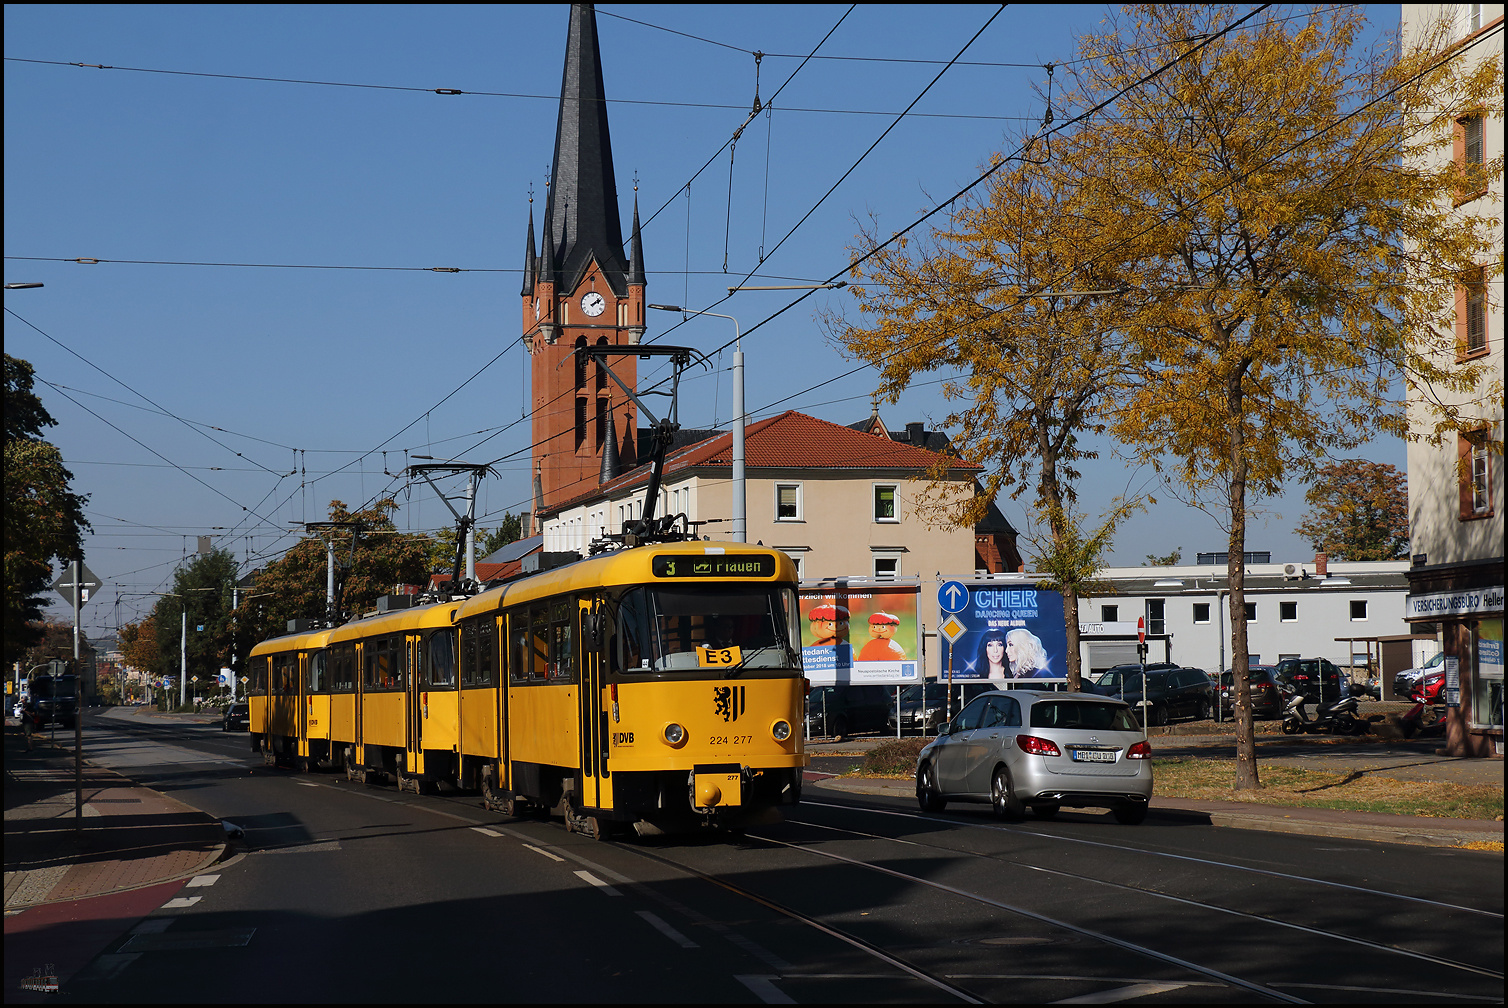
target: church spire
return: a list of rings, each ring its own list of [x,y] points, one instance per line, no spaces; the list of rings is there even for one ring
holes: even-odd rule
[[[534,290],[538,260],[535,241],[535,231],[533,213],[533,198],[531,193],[529,204],[529,213],[528,230],[521,296],[526,297],[532,296]]]
[[[646,281],[643,262],[643,257],[637,196],[637,185],[635,185],[634,205],[631,231],[629,267],[626,282],[630,285],[646,286]]]
[[[613,291],[622,297],[626,292],[625,263],[594,5],[573,3],[571,9],[549,201],[546,212],[547,241],[544,253],[556,273],[557,291],[574,290],[592,259],[596,260]]]

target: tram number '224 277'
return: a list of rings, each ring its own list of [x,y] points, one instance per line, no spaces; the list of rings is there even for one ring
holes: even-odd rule
[[[714,745],[738,745],[751,744],[753,740],[753,735],[747,736],[711,736],[709,739],[709,744]]]

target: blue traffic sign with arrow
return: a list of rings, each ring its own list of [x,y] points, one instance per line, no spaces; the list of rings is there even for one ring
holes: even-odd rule
[[[942,583],[938,591],[939,606],[943,612],[954,613],[961,612],[967,607],[969,599],[969,590],[960,581],[950,580]]]

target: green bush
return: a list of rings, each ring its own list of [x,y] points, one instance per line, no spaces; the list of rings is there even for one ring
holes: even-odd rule
[[[917,759],[921,751],[932,739],[922,737],[891,740],[877,745],[867,753],[862,769],[863,773],[877,776],[908,777],[914,773]]]

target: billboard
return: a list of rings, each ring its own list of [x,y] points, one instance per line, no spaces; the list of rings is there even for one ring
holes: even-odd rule
[[[921,682],[918,609],[919,585],[868,585],[851,590],[829,587],[800,589],[799,596],[803,673],[814,685],[842,684],[903,684]]]
[[[950,614],[959,629],[951,645],[944,644],[938,675],[941,680],[950,676],[955,680],[1010,680],[1031,679],[1041,682],[1066,682],[1067,645],[1062,594],[1028,585],[1018,585],[1007,588],[995,583],[967,584],[968,600],[961,610]]]

